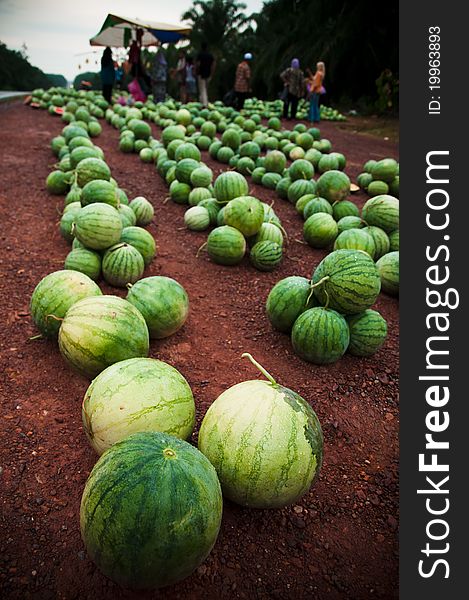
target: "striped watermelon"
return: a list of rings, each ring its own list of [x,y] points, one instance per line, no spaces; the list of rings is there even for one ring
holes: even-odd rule
[[[325,257],[318,265],[313,275],[314,293],[321,305],[328,304],[331,308],[343,314],[354,314],[370,308],[375,301],[380,291],[381,281],[377,267],[369,255],[365,252],[358,250],[350,250],[344,249],[334,251]]]
[[[224,496],[241,505],[256,508],[279,508],[293,503],[306,493],[318,476],[322,464],[323,438],[321,427],[316,415],[308,403],[293,391],[278,384],[263,368],[258,366],[269,381],[261,380],[244,381],[223,392],[208,409],[201,426],[198,441],[199,448],[216,468]]]
[[[132,284],[136,281],[141,278],[145,267],[143,258],[139,251],[133,246],[124,242],[120,242],[108,249],[104,255],[102,263],[102,271],[105,281],[111,285],[125,288],[129,283]]]
[[[105,295],[90,298],[86,298],[75,303],[68,310],[60,327],[58,339],[60,352],[66,361],[80,373],[92,379],[103,370],[110,365],[125,359],[137,357],[147,357],[149,349],[149,338],[148,329],[142,315],[130,302],[116,296]]]
[[[387,325],[386,321],[378,311],[368,309],[363,312],[346,318],[350,332],[350,343],[347,351],[352,355],[365,357],[370,356],[376,352],[383,344],[387,335]]]
[[[331,170],[339,170],[339,162],[338,158],[332,154],[324,154],[320,159],[318,163],[318,169],[319,173],[324,173]]]
[[[273,327],[279,331],[289,333],[294,323],[301,313],[315,305],[315,297],[311,293],[311,283],[307,278],[296,276],[290,276],[279,281],[271,290],[267,298],[266,307],[267,316]]]
[[[86,247],[97,250],[106,249],[119,241],[123,229],[121,219],[117,210],[108,204],[100,203],[93,203],[81,209],[76,218],[75,225],[75,235]]]
[[[373,179],[372,175],[370,173],[362,172],[364,173],[360,173],[357,177],[357,183],[361,189],[362,189],[366,190],[368,186],[371,182]]]
[[[147,199],[142,196],[136,196],[129,204],[130,208],[132,209],[135,215],[136,219],[136,226],[143,226],[147,225],[151,223],[154,217],[154,209],[151,203]]]
[[[188,204],[189,195],[191,191],[191,188],[189,184],[179,182],[178,180],[174,180],[170,185],[169,189],[170,197],[175,203],[182,204]]]
[[[263,176],[266,174],[266,169],[263,167],[257,167],[252,171],[251,175],[253,183],[257,184],[261,184]]]
[[[321,175],[317,181],[317,191],[318,195],[328,200],[331,204],[337,201],[342,201],[346,199],[350,191],[350,180],[346,174],[337,170],[330,170]]]
[[[75,223],[78,217],[82,210],[80,203],[74,203],[74,205],[71,204],[67,206],[60,220],[59,227],[61,235],[69,244],[73,241],[75,234]]]
[[[338,227],[336,222],[331,215],[324,212],[320,212],[311,215],[304,223],[303,232],[304,238],[308,244],[314,248],[324,248],[333,242],[337,236],[338,232]]]
[[[389,252],[390,248],[390,241],[388,236],[385,231],[378,227],[374,226],[367,226],[362,230],[370,235],[373,239],[375,247],[375,252],[374,257],[375,261],[385,254]]]
[[[212,194],[210,190],[204,187],[194,188],[190,191],[188,198],[188,204],[193,207],[197,206],[201,201],[205,199],[212,198]]]
[[[316,182],[313,180],[298,179],[290,184],[288,188],[287,195],[288,200],[293,204],[294,204],[303,196],[307,194],[316,194]]]
[[[371,168],[371,173],[374,180],[380,180],[389,183],[397,176],[399,171],[398,164],[395,159],[389,158],[385,158],[375,163]]]
[[[281,262],[283,257],[282,250],[282,246],[275,242],[268,240],[256,242],[252,248],[250,254],[250,262],[255,268],[261,271],[273,271]]]
[[[142,589],[158,588],[172,584],[190,575],[208,555],[216,540],[221,523],[222,509],[222,494],[215,470],[203,454],[186,442],[161,432],[144,432],[134,434],[115,444],[99,458],[86,483],[80,506],[80,530],[87,552],[105,575],[125,588]]]
[[[288,199],[288,190],[292,182],[290,178],[284,176],[277,184],[276,188],[276,192],[279,197],[284,199]]]
[[[82,191],[80,187],[73,183],[70,189],[70,190],[67,194],[64,201],[64,205],[65,207],[78,202],[81,204],[81,197]]]
[[[101,256],[97,252],[83,248],[72,249],[67,256],[64,263],[64,269],[77,271],[85,274],[93,280],[97,280],[99,278],[101,271]]]
[[[351,228],[353,229],[347,229],[341,232],[337,237],[334,243],[334,250],[345,249],[349,249],[362,250],[370,255],[370,257],[374,259],[375,253],[375,245],[373,237],[363,229]]]
[[[190,181],[191,185],[195,187],[195,188],[200,187],[208,187],[212,182],[213,178],[213,174],[212,170],[208,167],[204,165],[194,170],[191,174]]]
[[[102,159],[91,157],[82,160],[78,163],[75,170],[77,183],[82,189],[89,181],[96,180],[104,180],[109,181],[111,177],[111,173],[109,167]]]
[[[53,170],[48,176],[46,180],[46,186],[47,190],[50,194],[59,195],[63,195],[67,193],[70,187],[70,176],[66,173],[60,170]]]
[[[348,216],[354,216],[358,217],[360,214],[358,207],[352,202],[347,200],[342,200],[344,201],[335,202],[332,207],[333,209],[333,215],[337,222],[342,218]]]
[[[399,228],[399,200],[389,195],[380,195],[369,199],[362,208],[362,218],[366,221],[368,225],[373,225],[381,228],[386,232],[390,232]]]
[[[70,153],[70,162],[72,169],[76,168],[79,162],[80,162],[86,158],[94,158],[103,159],[103,154],[102,150],[95,146],[90,147],[84,146],[80,146],[74,148]]]
[[[134,433],[145,431],[160,431],[182,439],[187,439],[191,436],[195,422],[195,405],[191,389],[185,378],[175,368],[164,362],[150,358],[133,358],[113,364],[99,374],[93,381],[86,392],[82,406],[82,417],[84,430],[92,447],[100,455],[115,443]]]
[[[219,149],[216,156],[216,159],[220,162],[231,165],[231,159],[235,158],[235,154],[234,152],[231,148],[224,146],[223,146],[219,148]]]
[[[131,226],[123,228],[120,241],[129,244],[138,250],[143,257],[145,266],[148,266],[156,254],[156,245],[155,240],[151,233],[141,227],[135,226]]]
[[[195,231],[201,231],[205,230],[209,227],[210,223],[210,216],[208,211],[206,208],[199,206],[193,206],[187,210],[184,215],[184,223],[186,227],[190,230]]]
[[[313,197],[308,201],[303,210],[303,216],[306,221],[311,215],[318,213],[326,213],[332,216],[333,212],[331,204],[323,198],[317,197]],[[308,195],[301,198],[298,202],[304,198],[312,195]]]
[[[242,196],[231,200],[226,204],[224,212],[224,219],[226,224],[239,230],[243,235],[248,236],[254,235],[259,231],[261,226],[264,221],[264,210],[262,204],[258,199],[251,196]]]
[[[268,240],[276,243],[281,246],[283,246],[283,235],[281,230],[277,224],[268,222],[263,222],[260,229],[257,234],[248,240],[251,247],[259,242]]]
[[[155,339],[160,339],[170,336],[180,329],[186,321],[189,310],[189,300],[185,289],[174,279],[162,276],[151,276],[140,280],[130,287],[127,297],[128,301],[138,309],[143,316],[148,327],[150,338]]]
[[[199,149],[194,144],[185,142],[179,145],[176,149],[174,156],[175,160],[179,162],[183,159],[188,159],[186,158],[192,159],[200,163],[201,158],[201,154]]]
[[[305,194],[305,195],[301,197],[296,201],[295,206],[297,212],[303,216],[303,213],[304,209],[310,200],[316,198],[316,194]]]
[[[266,171],[276,173],[282,174],[286,166],[287,162],[285,155],[280,151],[276,150],[272,150],[266,154],[265,161],[265,167]]]
[[[373,197],[389,193],[389,188],[388,184],[382,181],[375,180],[370,182],[366,190],[369,195]]]
[[[124,228],[130,226],[137,226],[137,219],[135,213],[129,205],[119,205],[118,209],[118,213],[121,220],[122,226]]]
[[[233,199],[242,196],[247,196],[249,189],[248,183],[244,176],[236,172],[232,171],[230,172],[225,172],[220,174],[215,181],[214,188],[215,197],[218,202],[226,203]]]
[[[300,179],[307,180],[311,180],[314,175],[314,168],[311,162],[307,160],[301,158],[293,161],[288,170],[288,175],[293,182]]]
[[[356,216],[350,216],[352,215],[343,217],[337,222],[339,234],[346,230],[353,229],[360,229],[365,227],[365,223],[360,217]]]
[[[386,254],[379,259],[376,264],[381,280],[381,290],[390,295],[399,295],[399,251],[394,251]]]
[[[191,158],[185,158],[177,162],[175,174],[178,181],[189,185],[192,172],[201,166],[200,162]]]
[[[347,349],[350,339],[348,326],[343,316],[334,310],[320,306],[312,308],[302,312],[293,325],[291,335],[292,345],[295,353],[308,362],[321,365],[335,362],[343,356]]]
[[[92,180],[83,187],[81,194],[81,204],[84,206],[98,202],[103,202],[117,208],[120,203],[116,188],[111,182],[103,180]]]
[[[277,173],[267,172],[262,176],[261,183],[264,187],[265,187],[269,189],[275,190],[278,183],[281,179],[282,178],[280,174]]]
[[[84,274],[73,270],[59,270],[45,276],[36,286],[31,297],[30,310],[32,318],[42,335],[48,338],[57,338],[61,322],[70,307],[83,298],[103,295],[97,284]]]
[[[242,233],[237,229],[229,225],[225,225],[216,228],[210,233],[207,239],[207,252],[212,261],[218,264],[225,265],[234,265],[240,263],[246,251],[246,241]],[[224,211],[224,218],[227,212]]]
[[[208,211],[210,219],[210,225],[213,226],[217,224],[218,214],[221,209],[221,205],[215,199],[211,198],[207,198],[198,203],[198,207],[204,208]]]
[[[399,249],[399,229],[393,231],[388,234],[390,245],[389,250],[392,251],[398,251]]]

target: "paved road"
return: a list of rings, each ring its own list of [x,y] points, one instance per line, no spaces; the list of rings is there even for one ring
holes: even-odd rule
[[[18,91],[0,91],[0,102],[6,100],[8,100],[12,98],[25,96],[29,95],[30,92]]]

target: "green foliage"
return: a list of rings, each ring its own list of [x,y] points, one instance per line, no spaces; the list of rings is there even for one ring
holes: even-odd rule
[[[99,72],[84,72],[76,76],[73,82],[73,86],[76,90],[80,89],[80,85],[82,81],[86,81],[92,83],[91,87],[86,89],[101,90],[101,80]]]
[[[66,78],[62,75],[56,74],[47,74],[50,84],[54,87],[67,87],[67,82]]]
[[[24,50],[21,52],[8,49],[4,43],[0,42],[0,89],[6,90],[25,91],[31,90],[35,88],[48,88],[52,85],[50,80],[46,74],[36,67],[32,66],[28,61]]]

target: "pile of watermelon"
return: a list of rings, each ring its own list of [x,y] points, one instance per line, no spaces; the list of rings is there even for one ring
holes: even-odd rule
[[[358,185],[371,197],[388,194],[393,196],[399,199],[399,165],[395,159],[389,158],[385,158],[378,161],[372,160],[368,160],[363,166],[363,172],[358,175],[357,180]]]
[[[269,293],[266,304],[267,317],[275,329],[290,334],[294,351],[304,360],[320,365],[333,363],[340,359],[347,351],[356,356],[371,356],[383,345],[387,334],[387,325],[385,320],[379,313],[371,308],[380,292],[381,284],[381,277],[377,266],[368,254],[360,250],[341,249],[332,252],[321,261],[313,273],[311,281],[303,277],[293,276],[280,280]]]

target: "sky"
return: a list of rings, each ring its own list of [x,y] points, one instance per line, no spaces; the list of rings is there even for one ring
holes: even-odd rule
[[[129,17],[174,24],[181,24],[181,15],[192,6],[192,0],[0,0],[0,39],[9,49],[20,50],[25,43],[29,62],[46,73],[62,74],[70,81],[81,71],[98,71],[103,48],[94,48],[89,45],[89,39],[98,33],[108,13]],[[262,10],[263,0],[243,0],[247,7],[246,14]]]

